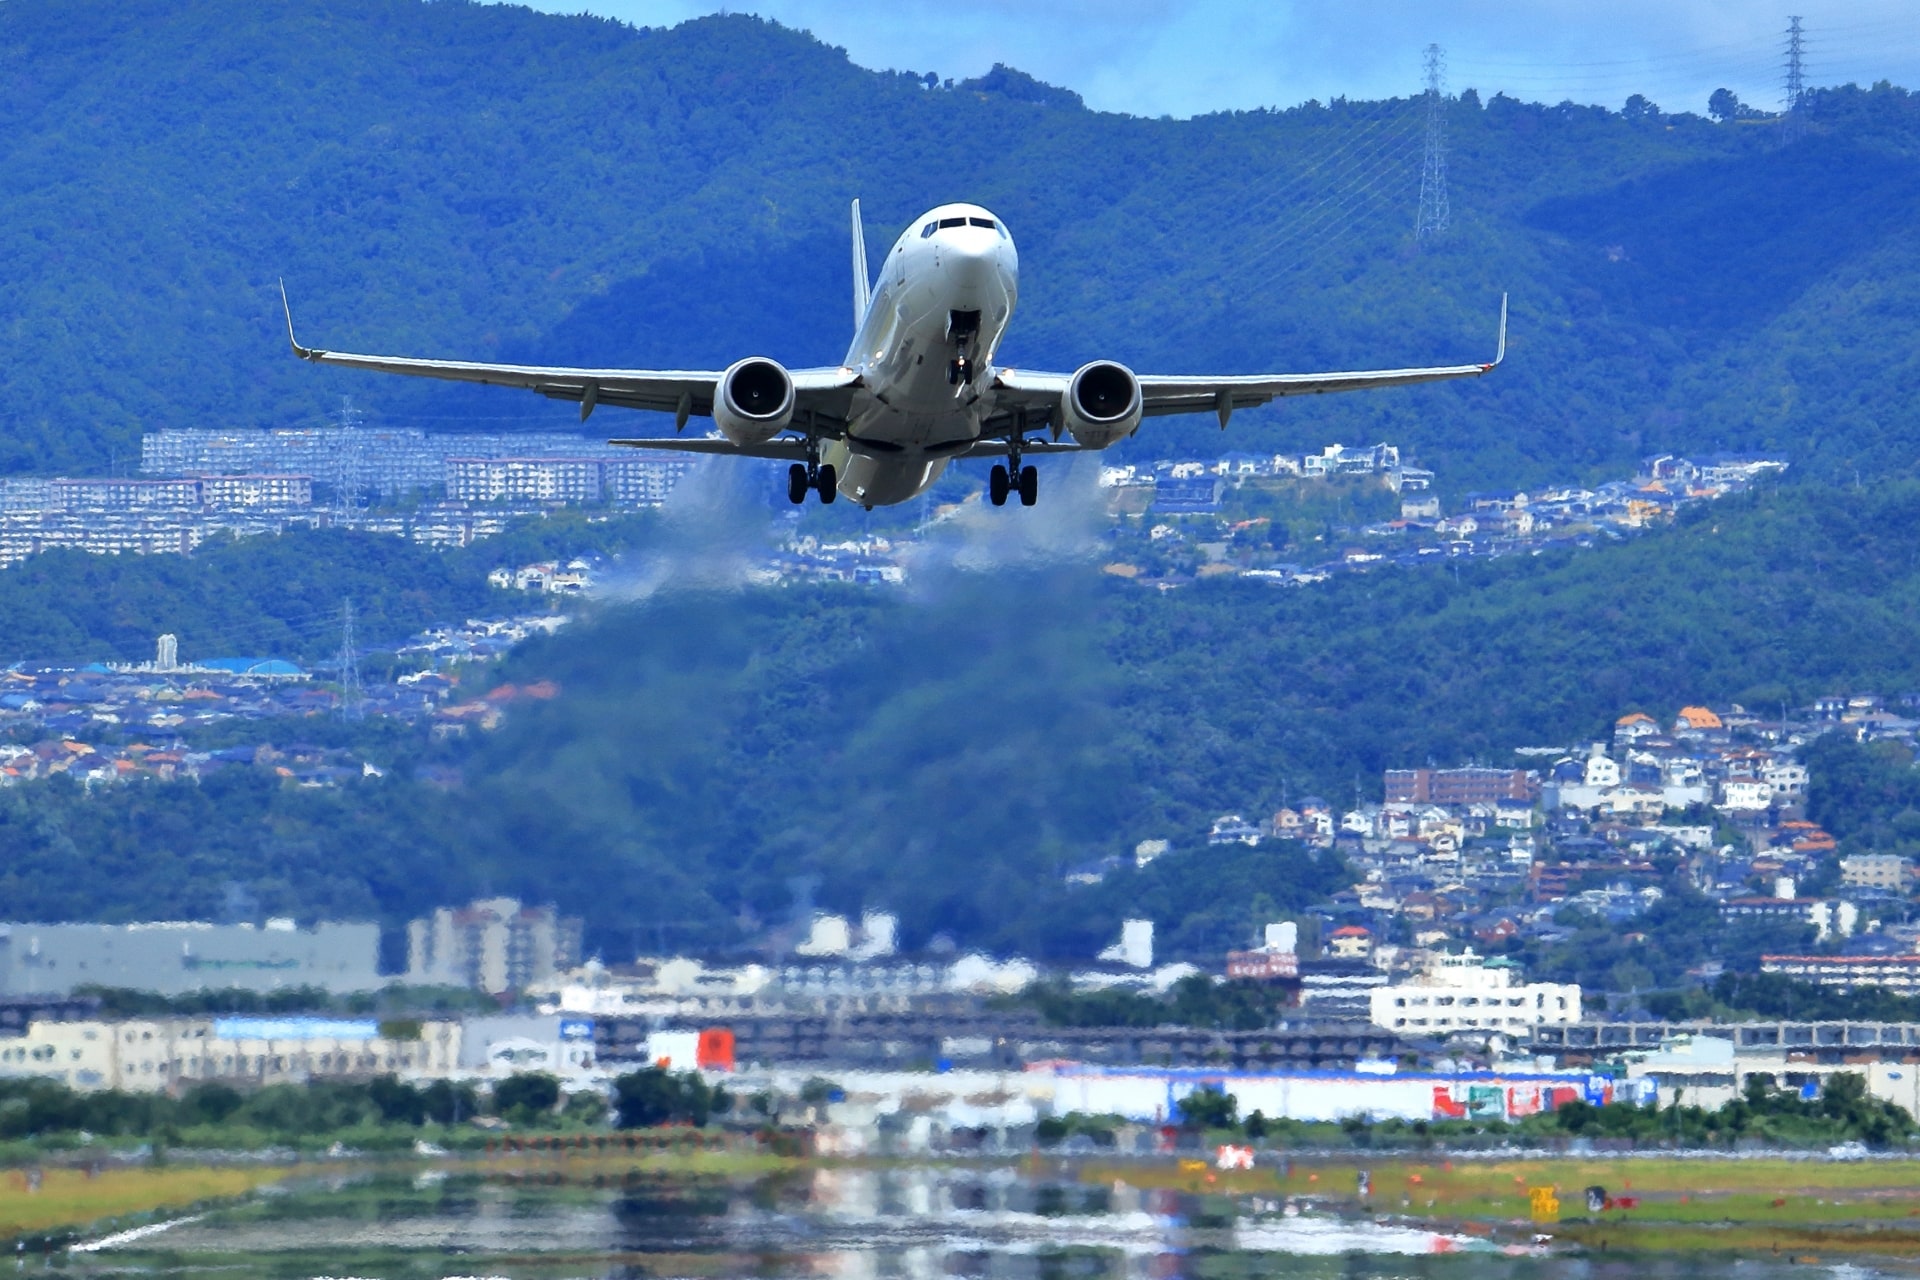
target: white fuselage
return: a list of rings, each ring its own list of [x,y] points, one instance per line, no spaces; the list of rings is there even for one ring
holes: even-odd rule
[[[862,376],[849,415],[849,441],[835,442],[825,455],[837,468],[839,492],[868,506],[899,503],[925,490],[941,474],[951,456],[979,438],[983,420],[993,411],[993,359],[1018,299],[1018,259],[1012,239],[996,216],[975,204],[949,204],[928,212],[904,231],[879,267],[871,300],[844,363]]]

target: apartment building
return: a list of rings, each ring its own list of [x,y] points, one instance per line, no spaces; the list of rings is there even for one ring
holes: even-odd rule
[[[493,994],[522,990],[578,966],[581,924],[577,918],[561,917],[553,906],[526,907],[512,898],[478,900],[464,908],[440,908],[430,917],[408,923],[408,982],[423,985],[452,985],[470,987]]]
[[[322,1079],[366,1079],[385,1074],[444,1076],[454,1072],[460,1064],[461,1024],[453,1019],[391,1027],[385,1035],[375,1021],[303,1017],[222,1017],[63,1021],[34,1021],[24,1035],[0,1040],[0,1079],[27,1076],[54,1080],[80,1090],[112,1089],[130,1092],[157,1092],[206,1080],[250,1087]]]
[[[1427,972],[1408,982],[1376,987],[1369,993],[1371,1022],[1405,1036],[1442,1036],[1462,1032],[1514,1032],[1537,1026],[1577,1023],[1581,1016],[1581,988],[1576,984],[1520,983],[1512,961],[1479,957],[1470,948],[1461,954],[1437,956]]]

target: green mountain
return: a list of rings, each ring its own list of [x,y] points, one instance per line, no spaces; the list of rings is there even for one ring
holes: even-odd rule
[[[388,0],[261,6],[225,0],[17,0],[0,8],[1,471],[125,468],[145,429],[312,423],[349,393],[378,421],[440,428],[570,425],[573,411],[520,396],[312,369],[286,354],[276,281],[287,278],[305,340],[327,346],[601,364],[715,365],[754,350],[800,365],[837,360],[848,328],[844,202],[862,195],[876,247],[927,205],[977,198],[1009,220],[1026,261],[1009,361],[1067,367],[1100,355],[1163,371],[1347,367],[1483,357],[1502,290],[1515,300],[1509,367],[1476,384],[1317,399],[1210,423],[1155,422],[1127,447],[1138,456],[1390,439],[1438,470],[1449,489],[1620,474],[1655,450],[1769,449],[1793,458],[1791,484],[1690,511],[1677,527],[1624,545],[1431,571],[1384,571],[1294,592],[1229,580],[1153,595],[1075,562],[970,575],[928,564],[909,590],[663,591],[516,651],[499,678],[558,681],[559,698],[514,704],[499,732],[447,743],[416,733],[303,722],[300,737],[353,743],[388,772],[322,792],[235,772],[196,786],[0,789],[0,889],[11,917],[126,919],[217,914],[234,884],[270,912],[388,920],[488,890],[558,898],[612,957],[642,945],[734,946],[787,909],[790,876],[818,874],[824,904],[898,909],[908,936],[1081,956],[1146,908],[1175,953],[1212,954],[1339,882],[1340,867],[1296,848],[1227,855],[1199,844],[1214,815],[1374,793],[1380,769],[1596,737],[1623,711],[1700,701],[1797,702],[1830,689],[1920,690],[1920,429],[1910,408],[1920,307],[1920,105],[1891,86],[1820,92],[1806,139],[1783,148],[1770,124],[1461,98],[1450,106],[1454,230],[1428,247],[1412,242],[1420,104],[1343,102],[1174,122],[1108,116],[1010,70],[961,85],[862,70],[808,36],[735,16],[654,32],[497,6]],[[585,548],[679,555],[706,549],[644,520],[614,528],[564,520],[451,556],[339,533],[206,548],[190,560],[47,556],[0,574],[0,655],[140,658],[163,629],[210,650],[324,655],[344,595],[378,641],[490,606],[486,568]],[[1835,757],[1836,794],[1889,797],[1839,834],[1892,848],[1920,829],[1893,772]],[[1073,889],[1062,872],[1163,836],[1177,855]]]
[[[379,421],[443,427],[571,422],[567,411],[511,393],[424,386],[302,366],[286,355],[275,281],[288,281],[305,341],[426,354],[712,367],[753,350],[797,364],[836,361],[848,334],[843,211],[860,194],[878,247],[925,206],[959,196],[987,202],[1010,222],[1024,255],[1025,301],[1004,355],[1018,364],[1070,366],[1100,355],[1167,372],[1332,368],[1486,357],[1500,292],[1513,292],[1511,366],[1486,383],[1295,403],[1240,417],[1223,437],[1206,423],[1155,422],[1130,448],[1141,453],[1314,446],[1335,438],[1400,442],[1456,488],[1614,473],[1653,450],[1771,449],[1834,477],[1907,464],[1916,433],[1909,404],[1920,334],[1920,107],[1901,89],[1821,91],[1806,140],[1782,149],[1771,125],[1461,97],[1450,106],[1453,232],[1426,250],[1413,245],[1420,104],[1346,102],[1167,122],[1091,113],[1070,94],[1006,70],[959,86],[858,68],[809,36],[746,17],[714,17],[659,31],[491,5],[372,0],[262,6],[234,0],[16,0],[0,10],[0,371],[0,469],[81,470],[128,464],[141,432],[163,426],[308,424],[349,393]]]

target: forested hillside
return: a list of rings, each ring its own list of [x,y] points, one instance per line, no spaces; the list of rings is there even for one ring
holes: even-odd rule
[[[1412,245],[1420,105],[1347,102],[1168,122],[1103,115],[1011,71],[964,85],[862,70],[810,37],[741,16],[704,19],[667,32],[491,5],[370,0],[263,6],[236,0],[18,0],[0,7],[0,422],[0,469],[123,468],[152,427],[310,423],[350,391],[375,420],[431,426],[568,421],[565,410],[516,394],[423,386],[302,366],[285,353],[275,280],[286,277],[306,339],[323,345],[463,356],[716,367],[749,350],[800,363],[837,360],[848,332],[844,208],[862,195],[876,251],[923,207],[958,196],[987,202],[1007,219],[1021,247],[1025,287],[1007,358],[1069,367],[1101,355],[1168,372],[1341,367],[1485,358],[1501,291],[1515,299],[1510,366],[1486,383],[1314,400],[1239,416],[1224,437],[1205,423],[1154,422],[1130,448],[1154,453],[1388,439],[1410,448],[1453,488],[1613,473],[1654,449],[1772,448],[1833,477],[1907,466],[1917,439],[1908,390],[1920,373],[1920,106],[1899,89],[1820,92],[1806,140],[1782,149],[1770,124],[1535,105],[1465,93],[1450,107],[1454,232],[1425,252]]]
[[[471,740],[431,744],[424,733],[313,727],[300,734],[351,735],[389,774],[320,793],[224,774],[202,786],[24,786],[0,793],[0,892],[19,916],[136,918],[216,913],[231,882],[271,911],[388,919],[485,890],[557,897],[615,957],[641,942],[726,947],[786,911],[791,875],[820,874],[823,903],[897,909],[913,945],[946,931],[958,941],[1084,956],[1130,912],[1150,907],[1174,950],[1220,950],[1280,909],[1306,906],[1338,879],[1337,867],[1272,845],[1235,859],[1200,846],[1208,821],[1229,810],[1258,816],[1314,792],[1338,804],[1376,795],[1383,767],[1505,759],[1514,746],[1590,741],[1631,708],[1665,715],[1691,701],[1801,704],[1831,689],[1920,690],[1920,481],[1852,492],[1795,484],[1697,509],[1677,528],[1617,546],[1438,570],[1385,571],[1296,590],[1219,580],[1165,595],[1103,577],[1086,561],[984,574],[927,570],[913,588],[665,589],[644,602],[606,606],[560,634],[516,649],[498,679],[558,682],[557,699],[514,703],[501,730]],[[1160,836],[1187,850],[1092,889],[1068,889],[1062,871]],[[166,587],[189,595],[232,571],[202,557]]]

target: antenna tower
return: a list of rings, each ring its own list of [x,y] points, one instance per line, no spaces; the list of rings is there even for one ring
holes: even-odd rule
[[[1802,16],[1794,15],[1789,17],[1789,27],[1786,35],[1784,89],[1784,109],[1782,119],[1782,143],[1789,143],[1798,139],[1804,132],[1804,96],[1805,90],[1804,61],[1805,43]]]
[[[338,656],[339,676],[342,690],[339,708],[343,718],[356,719],[361,715],[364,692],[358,664],[353,603],[350,599],[343,602],[341,647]]]
[[[1426,88],[1425,93],[1426,129],[1415,240],[1425,243],[1448,230],[1451,221],[1447,185],[1445,67],[1444,52],[1438,44],[1430,44],[1425,51]]]

